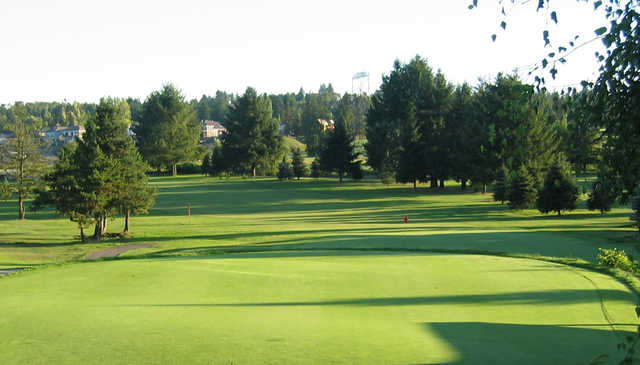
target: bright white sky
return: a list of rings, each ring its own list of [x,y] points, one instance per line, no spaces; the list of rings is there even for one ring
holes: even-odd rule
[[[337,92],[351,91],[351,76],[360,71],[370,72],[371,92],[380,84],[382,75],[390,72],[395,58],[405,62],[417,54],[426,58],[434,69],[440,68],[450,81],[476,83],[477,77],[492,78],[499,71],[507,72],[536,62],[552,50],[543,48],[542,29],[549,29],[553,38],[559,41],[580,33],[583,41],[594,37],[593,30],[605,23],[601,14],[594,13],[591,5],[567,0],[551,1],[557,8],[560,25],[555,27],[545,11],[537,14],[533,9],[538,1],[528,1],[526,5],[513,10],[507,20],[507,32],[501,32],[499,2],[479,0],[479,9],[468,10],[469,0],[357,0],[302,1],[298,0],[233,0],[229,1],[183,0],[119,0],[101,1],[79,0],[4,0],[0,13],[0,105],[21,101],[97,101],[103,96],[144,98],[167,82],[173,82],[189,98],[211,95],[218,89],[240,94],[250,85],[260,92],[277,93],[317,90],[321,83],[332,83]],[[575,84],[584,78],[593,79],[597,68],[593,54],[600,41],[573,53],[566,67],[560,69],[559,80],[551,85],[562,86]],[[495,32],[499,35],[494,44],[489,37]]]

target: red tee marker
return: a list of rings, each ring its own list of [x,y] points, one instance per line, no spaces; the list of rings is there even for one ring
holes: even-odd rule
[[[408,223],[408,215],[405,215],[404,218],[404,223]]]

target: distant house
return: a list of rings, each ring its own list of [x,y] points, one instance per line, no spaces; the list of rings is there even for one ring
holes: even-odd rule
[[[75,125],[74,126],[64,127],[58,127],[47,129],[41,131],[41,136],[44,140],[49,141],[61,143],[66,143],[78,139],[82,139],[82,137],[86,131],[84,127]]]
[[[226,132],[226,128],[222,126],[219,122],[210,120],[202,120],[202,138],[205,139],[214,138],[218,138],[222,133]]]
[[[15,138],[15,134],[12,132],[6,132],[2,131],[1,133],[0,131],[0,145],[7,144],[10,139]]]
[[[333,120],[327,120],[329,121],[322,119],[317,119],[318,122],[322,127],[323,132],[325,132],[328,130],[332,130],[335,128],[335,124]]]

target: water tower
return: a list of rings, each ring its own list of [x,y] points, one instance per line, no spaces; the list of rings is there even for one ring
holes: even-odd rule
[[[363,92],[367,94],[369,93],[369,72],[359,72],[354,74],[352,78],[352,93],[362,94]]]

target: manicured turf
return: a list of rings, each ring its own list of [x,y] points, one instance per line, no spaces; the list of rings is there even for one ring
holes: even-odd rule
[[[152,179],[159,188],[158,201],[150,215],[132,218],[133,238],[79,244],[76,225],[47,211],[29,215],[27,221],[16,222],[13,202],[0,203],[0,268],[70,262],[0,278],[0,328],[9,336],[0,336],[0,363],[212,363],[217,364],[292,363],[586,363],[605,352],[613,364],[623,353],[615,348],[637,324],[634,311],[637,296],[610,276],[584,269],[534,260],[460,253],[487,253],[572,258],[594,262],[599,247],[620,247],[637,256],[636,241],[628,217],[631,210],[620,206],[605,216],[582,209],[561,217],[540,215],[537,211],[514,212],[491,200],[491,195],[460,193],[455,186],[436,192],[399,185],[386,186],[374,181],[337,185],[334,180],[278,182],[272,179],[220,179],[189,176]],[[148,242],[154,246],[124,253],[125,260],[88,263],[76,262],[89,252],[114,245]],[[110,232],[121,230],[122,219],[110,221]],[[192,217],[186,216],[190,204]]]
[[[633,296],[625,287],[606,275],[530,260],[475,255],[395,254],[384,252],[273,252],[229,255],[210,258],[175,258],[148,260],[127,260],[69,265],[33,271],[0,280],[0,292],[7,294],[0,303],[2,337],[0,341],[0,363],[211,363],[216,364],[381,363],[460,363],[547,364],[586,363],[604,352],[618,359],[623,354],[615,348],[622,337],[634,330]]]

